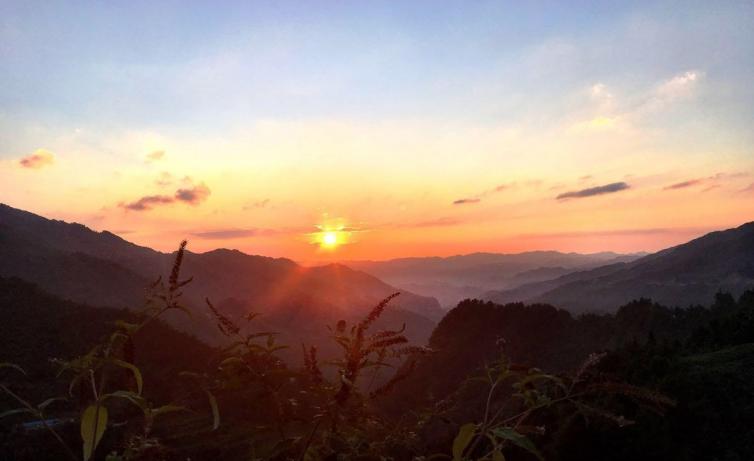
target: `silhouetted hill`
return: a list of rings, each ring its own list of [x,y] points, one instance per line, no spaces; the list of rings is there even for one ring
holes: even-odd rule
[[[35,400],[40,400],[58,392],[62,394],[68,389],[64,380],[58,381],[52,380],[58,368],[48,360],[54,358],[67,360],[86,353],[95,344],[101,341],[114,331],[116,320],[132,321],[133,313],[119,309],[107,309],[89,306],[64,300],[45,292],[36,286],[16,278],[0,278],[0,362],[10,362],[22,366],[27,373],[23,394]],[[175,384],[169,377],[183,370],[197,370],[208,365],[213,353],[211,348],[193,337],[178,331],[158,320],[151,323],[135,336],[134,362],[140,367],[148,384],[145,389],[148,395],[164,399],[172,398]]]
[[[733,229],[711,233],[682,245],[670,248],[629,263],[609,265],[588,271],[569,274],[554,280],[526,285],[513,290],[488,293],[485,298],[497,302],[523,301],[552,303],[574,312],[596,311],[609,312],[633,299],[646,297],[667,305],[687,306],[712,297],[718,290],[738,295],[747,289],[754,287],[754,223],[749,223]]]
[[[442,313],[436,300],[394,288],[370,275],[341,266],[330,266],[305,268],[287,259],[248,255],[239,251],[222,249],[200,254],[186,252],[182,273],[195,279],[185,290],[186,304],[201,313],[206,313],[204,298],[209,297],[217,306],[233,308],[232,314],[240,315],[250,311],[262,312],[265,324],[300,341],[319,341],[326,337],[326,324],[335,324],[339,319],[354,320],[362,316],[375,304],[393,292],[402,291],[381,323],[389,322],[395,328],[406,322],[408,335],[416,342],[425,343],[434,325],[433,319],[439,319]],[[108,232],[95,232],[82,225],[48,219],[0,204],[0,276],[15,276],[37,284],[55,295],[78,302],[104,306],[137,308],[141,306],[145,287],[158,276],[169,271],[173,256],[133,244]],[[188,328],[205,339],[211,340],[217,333],[203,330],[206,326],[180,319],[182,328]],[[302,329],[322,332],[314,337],[304,335]]]
[[[555,278],[564,274],[613,263],[633,261],[642,255],[625,255],[608,252],[590,254],[562,253],[554,251],[533,251],[515,254],[479,253],[446,257],[404,258],[385,261],[356,261],[346,262],[348,266],[367,272],[393,285],[411,290],[417,293],[437,298],[443,306],[449,308],[454,306],[462,299],[477,297],[490,290],[511,289],[526,283]]]

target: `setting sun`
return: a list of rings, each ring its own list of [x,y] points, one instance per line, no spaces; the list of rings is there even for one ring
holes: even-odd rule
[[[324,246],[333,247],[337,245],[338,241],[338,237],[336,232],[325,232],[322,237],[322,243]]]

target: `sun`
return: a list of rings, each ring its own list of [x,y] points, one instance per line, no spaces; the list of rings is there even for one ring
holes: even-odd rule
[[[321,238],[322,240],[322,245],[328,247],[335,247],[338,243],[338,237],[337,232],[332,231],[328,231],[323,233]]]
[[[338,249],[353,242],[353,227],[347,225],[343,219],[330,219],[325,216],[324,221],[320,224],[315,225],[316,231],[308,234],[309,242],[319,247],[320,250],[330,252]]]

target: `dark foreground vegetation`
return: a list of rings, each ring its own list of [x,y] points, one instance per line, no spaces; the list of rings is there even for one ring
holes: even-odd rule
[[[324,326],[343,353],[337,358],[319,356],[317,348],[304,344],[279,344],[273,331],[256,331],[257,315],[249,314],[242,322],[227,317],[207,299],[205,312],[187,311],[181,302],[181,290],[192,280],[181,277],[182,245],[167,281],[159,280],[149,288],[147,305],[139,312],[99,309],[63,301],[17,279],[0,279],[0,448],[0,459],[217,460],[269,460],[588,459],[683,459],[728,460],[747,459],[754,450],[754,294],[750,290],[737,299],[720,293],[710,308],[670,309],[643,299],[626,305],[613,315],[576,317],[548,305],[496,304],[465,300],[441,320],[426,347],[410,346],[401,324],[390,330],[375,328],[375,322],[390,305],[393,296],[381,301],[362,321]],[[210,347],[162,322],[165,315],[180,315],[217,330],[225,339],[223,347]],[[288,365],[278,357],[283,348],[300,350],[302,366]]]

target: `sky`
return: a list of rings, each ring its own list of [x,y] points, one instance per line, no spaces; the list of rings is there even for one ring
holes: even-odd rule
[[[117,234],[130,241],[169,252],[185,237],[194,252],[222,247],[305,262],[553,249],[564,251],[654,251],[754,219],[754,2],[524,2],[444,1],[45,2],[0,0],[0,203]]]

